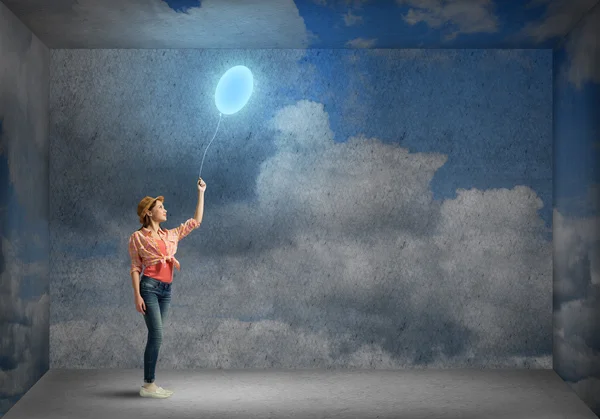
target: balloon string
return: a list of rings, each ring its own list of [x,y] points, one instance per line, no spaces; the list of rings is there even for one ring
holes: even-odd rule
[[[199,178],[201,178],[201,174],[204,160],[206,153],[206,152],[208,149],[208,148],[214,139],[218,130],[221,120],[222,115],[220,112],[219,117],[219,121],[217,125],[217,127],[213,136],[206,149],[205,150],[201,165],[199,174]]]

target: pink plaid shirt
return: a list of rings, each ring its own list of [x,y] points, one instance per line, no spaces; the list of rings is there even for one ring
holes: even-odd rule
[[[150,228],[143,228],[135,232],[130,236],[129,243],[129,253],[131,260],[131,265],[130,274],[134,272],[142,272],[142,266],[147,267],[162,262],[172,261],[177,269],[180,270],[180,264],[174,256],[177,250],[178,241],[187,236],[193,230],[199,227],[200,224],[195,219],[191,218],[174,229],[164,229],[160,228],[158,233],[163,239],[166,245],[167,254],[163,255],[158,244],[151,234]]]

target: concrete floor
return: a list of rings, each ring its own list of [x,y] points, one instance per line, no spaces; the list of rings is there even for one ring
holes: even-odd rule
[[[109,419],[162,418],[196,419],[201,418],[357,418],[407,418],[492,418],[597,419],[595,415],[553,370],[492,370],[470,369],[426,370],[163,370],[157,369],[156,383],[175,392],[169,399],[147,399],[139,396],[139,388],[142,384],[143,370],[64,370],[54,369],[47,372],[21,400],[7,412],[3,419],[30,419],[105,418]]]

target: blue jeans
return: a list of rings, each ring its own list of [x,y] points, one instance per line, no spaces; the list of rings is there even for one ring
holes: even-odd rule
[[[144,354],[144,383],[153,383],[155,380],[155,373],[159,350],[162,343],[163,329],[163,324],[166,318],[171,299],[171,284],[163,282],[147,276],[143,275],[140,281],[140,294],[145,303],[146,310],[143,316],[148,330],[148,338]]]

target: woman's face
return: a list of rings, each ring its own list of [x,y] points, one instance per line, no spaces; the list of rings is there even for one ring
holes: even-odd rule
[[[154,220],[156,222],[163,222],[167,220],[167,211],[161,201],[156,201],[156,205],[155,203],[153,210],[149,210],[150,216],[150,218]]]

